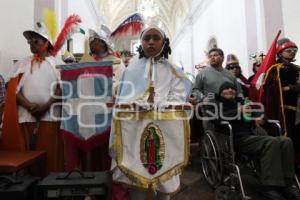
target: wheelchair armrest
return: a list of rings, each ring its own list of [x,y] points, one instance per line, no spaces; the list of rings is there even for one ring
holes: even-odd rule
[[[228,125],[231,124],[227,121],[221,121],[220,124],[223,125]]]
[[[267,122],[270,123],[279,123],[279,120],[274,120],[268,119]]]
[[[267,120],[267,123],[265,127],[264,127],[270,136],[282,136],[282,131],[280,123],[278,120],[269,120],[271,119]]]
[[[223,130],[219,132],[227,133],[225,132],[228,131],[227,134],[228,135],[233,138],[232,126],[231,125],[228,121],[219,121],[218,125],[216,126],[219,126],[223,128],[223,127],[226,129],[221,129]]]

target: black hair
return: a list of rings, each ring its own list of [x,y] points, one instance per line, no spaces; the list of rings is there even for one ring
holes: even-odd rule
[[[170,45],[170,43],[169,38],[166,37],[162,40],[164,40],[164,44],[162,53],[160,55],[165,58],[168,59],[168,55],[170,55],[172,51]],[[141,58],[146,57],[142,47],[142,45],[140,45],[137,49],[137,50],[139,54],[139,58]]]
[[[218,48],[213,48],[209,50],[208,55],[212,52],[218,52],[219,55],[223,57],[224,57],[224,53],[222,49]]]

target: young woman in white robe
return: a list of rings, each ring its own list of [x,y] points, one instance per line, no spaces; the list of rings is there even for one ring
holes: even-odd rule
[[[142,44],[139,48],[139,57],[135,57],[129,64],[123,75],[117,98],[117,103],[124,104],[124,103],[138,105],[136,106],[146,110],[154,106],[157,110],[161,110],[169,105],[182,105],[186,102],[189,91],[187,90],[189,82],[183,73],[176,70],[176,67],[168,60],[168,56],[171,52],[168,39],[165,34],[160,28],[154,27],[149,27],[142,32],[141,37],[141,42]],[[131,199],[146,199],[147,187],[124,171],[118,164],[118,154],[116,148],[116,137],[114,133],[115,127],[113,123],[112,128],[112,132],[110,140],[110,150],[112,158],[113,181],[127,185],[131,188]],[[169,176],[166,176],[159,181],[153,188],[155,194],[155,199],[170,199],[170,195],[178,191],[180,187],[180,180],[179,175],[183,166],[170,170]],[[139,133],[137,133],[132,143],[132,144],[122,144],[131,148],[135,148],[132,146],[140,146],[133,143],[139,143]],[[135,165],[143,165],[139,158],[136,158],[138,164],[132,164]],[[189,126],[184,133],[188,133],[185,136],[189,137]],[[151,97],[151,86],[154,90],[153,97]],[[135,151],[140,153],[140,148]],[[184,135],[181,131],[179,135]],[[140,120],[142,126],[143,120]],[[189,152],[180,152],[183,154]],[[134,124],[135,128],[138,124]]]

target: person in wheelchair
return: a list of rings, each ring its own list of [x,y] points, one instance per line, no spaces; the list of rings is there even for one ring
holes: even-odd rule
[[[218,113],[218,119],[216,123],[221,120],[228,121],[232,127],[234,137],[233,138],[235,151],[239,154],[253,155],[259,159],[260,169],[260,179],[264,189],[264,196],[271,199],[277,199],[279,200],[286,199],[293,200],[291,199],[300,200],[300,193],[298,189],[294,184],[294,178],[295,174],[294,165],[294,153],[292,140],[290,138],[281,136],[276,137],[270,136],[261,128],[265,122],[262,113],[255,113],[251,113],[251,109],[247,105],[243,104],[243,99],[237,97],[237,89],[231,82],[225,82],[220,87],[219,92],[212,101],[218,105],[214,108],[218,108],[218,112],[211,112],[214,113]],[[211,110],[210,105],[206,109]],[[250,121],[249,118],[251,114],[252,114]]]

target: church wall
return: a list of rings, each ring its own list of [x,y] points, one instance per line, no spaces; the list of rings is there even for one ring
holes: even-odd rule
[[[0,1],[0,6],[1,10],[0,15],[0,22],[3,26],[3,27],[0,33],[0,73],[6,78],[11,66],[13,65],[13,60],[19,60],[31,54],[29,47],[26,40],[23,36],[23,31],[30,29],[34,29],[36,21],[41,21],[43,10],[46,7],[55,10],[58,20],[58,27],[62,27],[67,16],[74,13],[80,15],[83,21],[81,27],[86,31],[86,35],[76,34],[73,37],[74,41],[73,46],[73,51],[77,53],[82,53],[84,50],[84,38],[88,36],[88,28],[96,28],[98,25],[99,17],[95,8],[96,8],[93,0],[62,0],[58,1],[48,0],[27,0],[25,1],[13,0],[7,1]]]
[[[73,40],[73,52],[76,53],[83,53],[84,51],[84,38],[89,36],[88,35],[88,28],[97,29],[101,25],[97,24],[100,19],[97,13],[96,12],[95,5],[92,0],[75,0],[77,1],[72,0],[68,0],[68,14],[77,14],[81,17],[82,21],[81,26],[85,31],[85,35],[79,34],[75,34],[72,36]]]
[[[191,66],[202,62],[205,58],[205,52],[208,51],[209,41],[213,39],[217,40],[217,45],[224,50],[225,56],[229,53],[233,53],[238,56],[243,72],[246,77],[252,74],[252,62],[249,58],[249,54],[262,51],[266,53],[279,29],[283,30],[282,31],[281,37],[288,37],[294,41],[300,47],[300,29],[299,25],[300,17],[299,11],[300,5],[300,1],[296,0],[263,0],[265,1],[257,0],[253,1],[245,0],[229,0],[225,1],[221,0],[194,0],[191,10],[182,27],[173,39],[173,50],[178,58],[192,58],[191,65],[184,59],[182,64],[190,66],[188,71],[192,71]],[[298,52],[296,64],[300,64],[300,54]],[[186,41],[194,41],[188,46],[192,49],[187,49]],[[192,34],[187,33],[192,30]]]
[[[177,44],[171,44],[172,50],[172,60],[173,60],[175,64],[180,65],[184,67],[184,71],[187,72],[193,73],[193,69],[194,70],[192,59],[193,61],[192,42],[192,31],[190,30],[186,30],[179,35],[180,39],[179,39]],[[190,26],[187,28],[191,28],[191,26]]]
[[[276,35],[278,31],[278,30],[282,30],[282,32],[281,36],[285,35],[285,31],[283,27],[283,16],[282,9],[281,0],[264,0],[263,3],[264,15],[263,15],[265,22],[266,45],[267,49],[269,48]]]
[[[174,62],[182,64],[187,72],[197,73],[193,66],[205,60],[205,52],[208,51],[209,42],[213,37],[217,42],[218,46],[224,50],[225,56],[229,53],[233,53],[237,55],[243,68],[243,71],[246,76],[251,75],[251,62],[249,59],[249,54],[253,53],[257,50],[266,52],[270,45],[278,29],[282,29],[282,36],[288,37],[300,45],[300,38],[298,22],[300,21],[300,16],[299,12],[300,0],[267,0],[263,1],[259,0],[252,1],[246,0],[194,0],[192,6],[191,10],[187,17],[183,22],[183,26],[174,37],[171,43],[173,52],[172,55]],[[33,29],[36,21],[40,21],[42,15],[42,11],[41,7],[49,7],[56,10],[59,21],[60,28],[67,16],[74,13],[80,15],[83,21],[81,27],[86,31],[86,35],[77,34],[73,36],[73,52],[78,53],[82,53],[84,49],[84,38],[88,36],[88,28],[98,29],[102,20],[97,12],[94,0],[63,0],[59,1],[45,0],[28,0],[24,1],[10,0],[8,1],[0,1],[1,12],[0,13],[0,23],[4,25],[0,35],[0,72],[5,77],[14,60],[17,60],[31,54],[28,45],[22,34],[24,30]],[[300,52],[297,56],[297,64],[300,64]]]
[[[199,63],[206,59],[205,55],[208,50],[209,41],[213,38],[216,39],[218,47],[224,50],[225,56],[225,61],[227,53],[232,53],[236,54],[240,61],[241,66],[246,69],[244,74],[248,75],[248,57],[246,27],[246,17],[244,7],[244,1],[236,0],[229,0],[225,1],[221,0],[205,0],[201,1],[198,1],[199,8],[191,14],[193,42],[193,48],[191,51],[193,55],[192,65],[194,65]],[[177,48],[184,48],[179,41],[175,38],[175,44],[174,51],[177,51]],[[180,55],[183,57],[189,55]],[[188,50],[183,51],[188,53]]]
[[[1,0],[0,3],[1,12],[0,13],[0,23],[2,26],[0,33],[0,73],[5,79],[10,69],[13,64],[13,60],[17,60],[29,55],[30,51],[26,40],[23,36],[23,30],[34,29],[34,0],[25,0],[27,1],[13,0],[5,1]]]
[[[285,36],[289,38],[297,44],[300,49],[300,23],[299,25],[300,19],[300,1],[298,0],[281,0],[282,8],[283,15],[284,29]],[[299,52],[296,58],[296,64],[300,65],[300,52]]]

